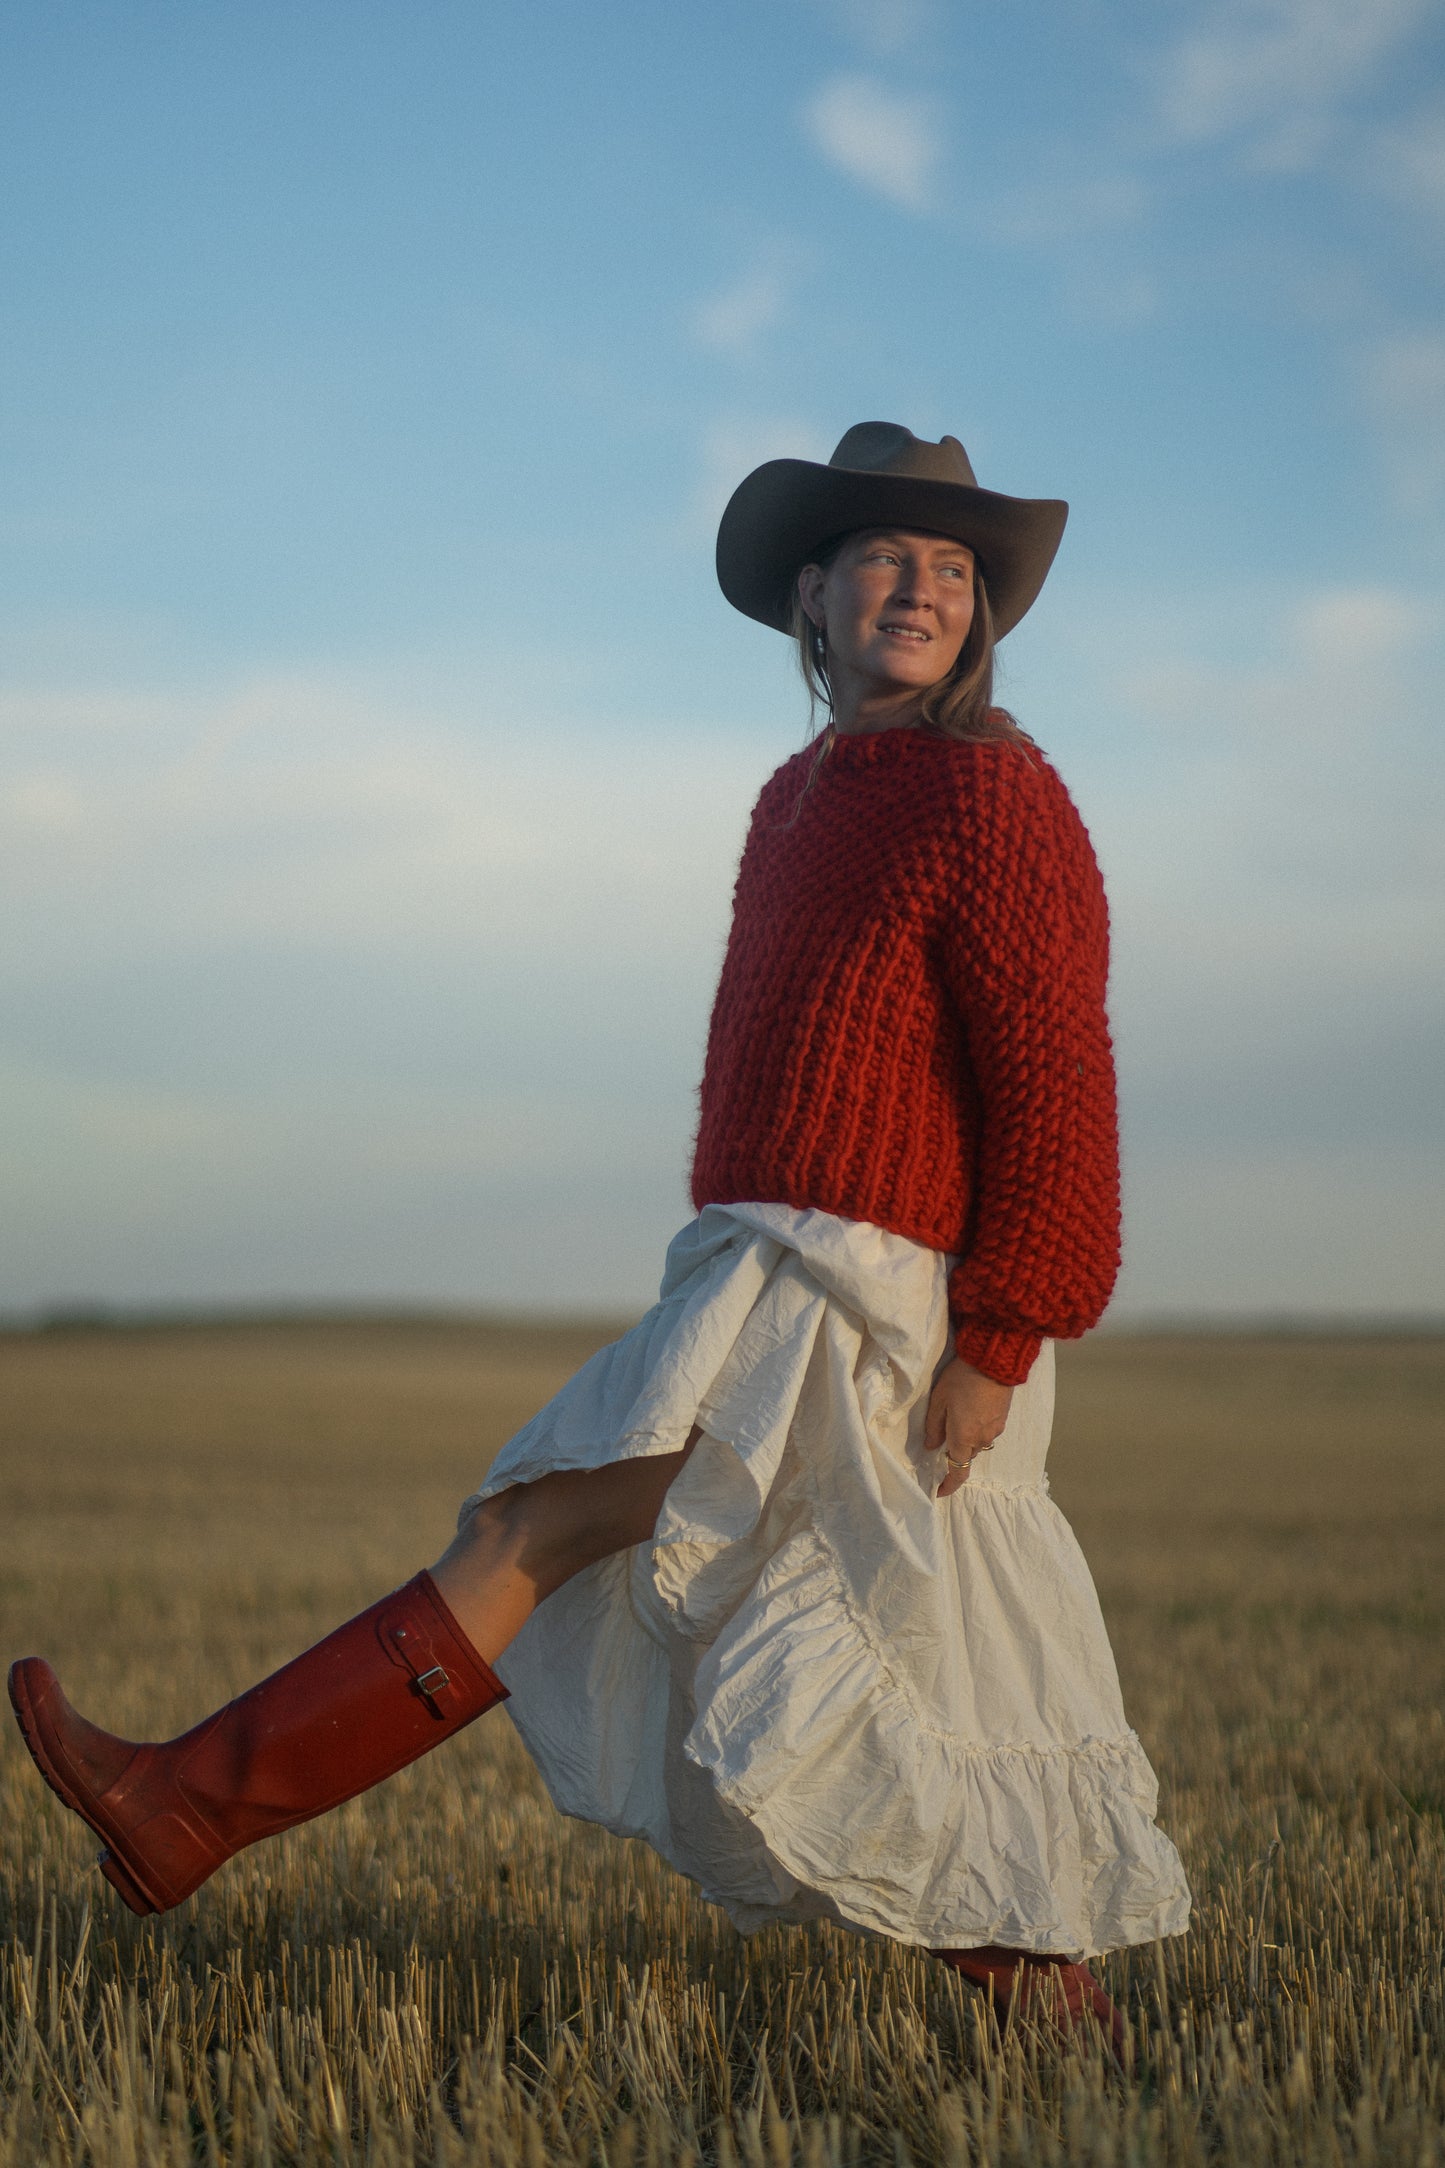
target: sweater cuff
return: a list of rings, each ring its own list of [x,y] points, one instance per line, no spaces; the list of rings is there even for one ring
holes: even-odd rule
[[[1024,1383],[1042,1345],[1043,1335],[1030,1329],[1003,1327],[984,1317],[962,1320],[955,1334],[955,1352],[971,1366],[1001,1385],[1017,1386]]]

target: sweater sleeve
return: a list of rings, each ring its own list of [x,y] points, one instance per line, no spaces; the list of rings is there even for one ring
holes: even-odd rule
[[[944,938],[945,971],[960,1013],[981,1108],[974,1187],[966,1249],[949,1283],[958,1354],[982,1372],[1007,1385],[1024,1381],[1044,1337],[1076,1338],[1097,1322],[1107,1303],[1119,1263],[1119,1190],[1115,1078],[1105,1007],[1109,926],[1102,882],[1086,831],[1063,786],[1048,765],[1010,749],[990,747],[965,813],[958,901]]]

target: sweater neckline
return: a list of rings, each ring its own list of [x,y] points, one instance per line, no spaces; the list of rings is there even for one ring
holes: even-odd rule
[[[938,733],[918,725],[896,725],[880,731],[861,733],[831,734],[824,757],[826,765],[842,770],[866,767],[903,758],[923,747],[930,747],[942,742]]]

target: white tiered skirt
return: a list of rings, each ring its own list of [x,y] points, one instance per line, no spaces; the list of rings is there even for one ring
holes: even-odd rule
[[[594,1357],[501,1452],[478,1499],[546,1473],[679,1450],[695,1424],[705,1433],[667,1496],[653,1541],[579,1574],[542,1605],[496,1667],[514,1696],[507,1706],[559,1809],[648,1841],[744,1929],[815,1916],[933,1947],[990,1944],[1082,1956],[1184,1930],[1190,1898],[1177,1852],[1155,1824],[1156,1780],[1123,1711],[1114,1663],[1088,1567],[1046,1484],[1055,1367],[1048,1343],[1013,1401],[1007,1429],[952,1499],[935,1499],[943,1465],[921,1443],[929,1389],[948,1348],[947,1258],[905,1238],[819,1211],[753,1204],[709,1207],[672,1242],[658,1305],[629,1333]]]

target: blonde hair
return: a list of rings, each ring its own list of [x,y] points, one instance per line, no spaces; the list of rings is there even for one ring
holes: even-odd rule
[[[956,663],[947,677],[926,692],[919,706],[923,724],[941,735],[964,741],[1005,741],[1030,746],[1034,743],[1009,712],[994,705],[994,638],[992,617],[983,570],[975,561],[973,619]],[[825,717],[825,731],[832,730],[833,700],[827,665],[827,635],[809,619],[796,588],[792,600],[789,629],[796,643],[800,670],[809,694],[811,716],[816,730],[820,709]],[[825,571],[850,537],[840,535],[808,561]]]

